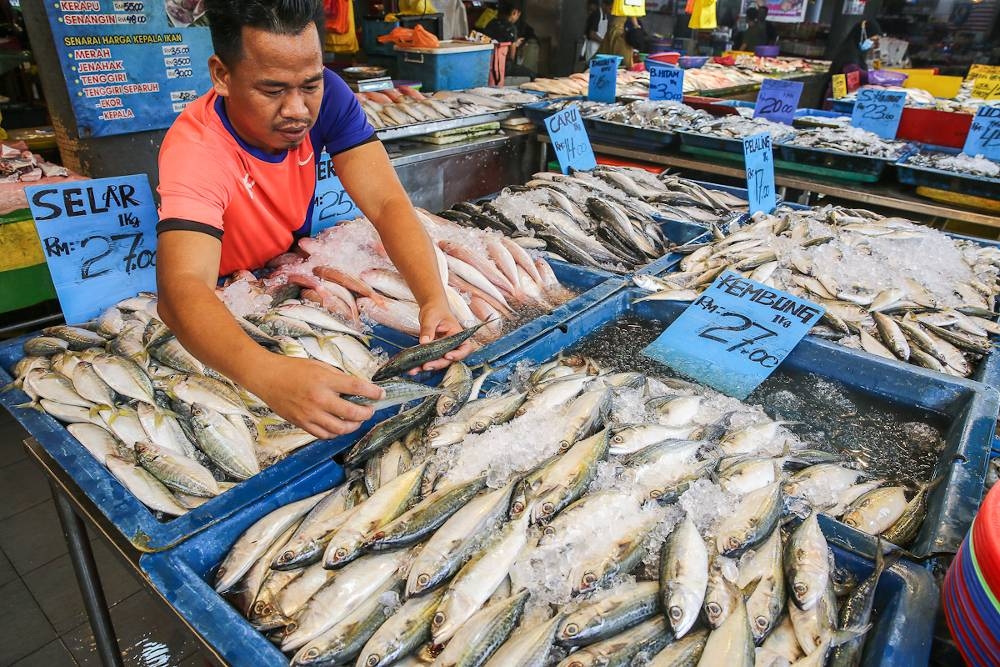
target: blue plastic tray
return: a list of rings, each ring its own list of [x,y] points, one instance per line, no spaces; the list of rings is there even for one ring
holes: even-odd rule
[[[965,195],[982,197],[1000,200],[1000,178],[980,177],[913,165],[907,161],[915,154],[911,153],[902,157],[895,163],[898,180],[903,184],[928,187],[955,192]],[[937,146],[922,146],[919,152],[942,153],[956,155],[962,152],[960,149]]]
[[[381,412],[356,433],[331,440],[315,442],[293,453],[288,457],[181,517],[160,521],[122,485],[54,418],[35,410],[14,407],[29,400],[21,390],[0,394],[0,402],[74,480],[81,490],[129,543],[139,551],[150,552],[166,549],[278,489],[291,480],[330,460],[332,456],[349,447],[376,422],[393,414],[392,409]],[[612,281],[611,286],[601,287],[613,277],[610,273],[552,261],[553,271],[563,285],[582,293],[540,319],[560,321],[602,299],[621,284],[621,280]],[[473,366],[497,358],[540,330],[537,321],[531,321],[472,354],[466,362]],[[10,382],[13,365],[23,356],[22,345],[27,336],[0,344],[0,386]],[[401,347],[415,344],[415,338],[379,325],[374,331],[380,337]],[[395,351],[389,344],[375,342],[391,353]]]
[[[680,140],[682,150],[686,146],[726,152],[738,154],[742,157],[743,153],[743,144],[741,140],[724,138],[706,134],[702,134],[686,131],[678,131],[677,134]]]
[[[665,150],[673,147],[677,142],[677,135],[674,131],[645,128],[605,120],[598,118],[589,118],[588,123],[588,134],[593,142],[601,142],[627,146],[649,151]]]
[[[844,115],[852,115],[855,104],[855,99],[846,100],[842,99],[827,98],[827,101],[830,103],[831,111]]]
[[[257,520],[280,506],[329,488],[342,480],[342,471],[332,470],[325,480],[318,471],[282,490],[280,499],[276,496],[247,508],[168,552],[143,555],[139,565],[162,598],[180,614],[186,625],[208,643],[225,662],[234,665],[253,665],[257,667],[287,667],[288,659],[214,591],[210,583],[212,573],[241,534]],[[916,565],[900,561],[885,571],[876,590],[875,608],[877,616],[874,626],[867,636],[862,666],[904,667],[927,664],[938,593],[930,573]],[[845,543],[836,535],[834,525],[823,521],[823,528],[832,543],[837,567],[846,568],[860,580],[872,573],[871,552]]]
[[[557,112],[548,108],[553,104],[562,101],[573,100],[582,101],[588,99],[584,96],[569,96],[567,97],[559,97],[545,98],[538,102],[534,102],[527,104],[522,107],[522,111],[526,118],[539,125],[543,124],[545,119]]]
[[[782,142],[776,142],[775,147],[784,161],[829,169],[861,175],[868,175],[874,180],[881,178],[887,167],[896,163],[897,159],[885,159],[832,150],[798,146]],[[903,158],[911,152],[904,150]]]
[[[784,361],[784,368],[819,375],[881,400],[928,410],[946,418],[950,423],[945,436],[945,445],[932,477],[946,475],[945,481],[931,493],[926,520],[910,551],[920,557],[938,553],[955,553],[967,532],[981,500],[1000,398],[997,391],[978,382],[955,378],[860,353],[827,341],[806,337]],[[628,315],[670,323],[684,310],[685,304],[669,302],[631,302],[647,292],[629,286],[616,292],[604,301],[551,329],[497,362],[509,369],[520,360],[541,362],[552,358],[602,326]],[[857,540],[874,542],[873,538],[841,524],[837,524],[838,530]],[[503,380],[503,373],[496,373],[497,382]]]

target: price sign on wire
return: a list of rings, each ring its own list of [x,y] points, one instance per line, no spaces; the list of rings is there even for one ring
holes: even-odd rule
[[[741,276],[731,271],[724,271],[643,353],[647,356],[730,396],[744,399],[775,370],[825,312],[821,306]]]
[[[545,120],[545,124],[563,173],[567,174],[571,168],[579,170],[591,170],[597,165],[591,144],[582,119],[578,105],[574,104],[555,114]]]
[[[156,236],[157,211],[146,175],[127,176],[27,187],[25,190],[55,289],[67,322],[80,323],[99,315],[105,308],[138,291],[155,291]]]
[[[851,124],[876,134],[883,139],[891,140],[895,139],[899,124],[906,101],[906,93],[901,91],[894,91],[872,88],[863,88],[858,90],[856,102],[852,113]]]
[[[981,105],[978,110],[973,120],[962,151],[969,155],[981,155],[989,160],[1000,161],[1000,106],[994,105]]]
[[[845,74],[840,74],[832,76],[832,83],[833,95],[834,99],[840,99],[847,96],[848,92],[846,78]]]
[[[990,101],[1000,99],[1000,72],[990,72],[977,75],[971,94],[971,97]]]
[[[776,191],[774,173],[772,138],[766,131],[743,139],[743,145],[749,203],[749,210],[751,214],[760,211],[767,213],[773,211],[776,205]]]
[[[666,100],[683,101],[683,93],[684,70],[678,67],[646,59],[646,66],[650,76],[649,89],[649,99],[653,101]]]
[[[588,88],[588,99],[599,102],[608,103],[614,103],[616,98],[617,80],[617,71],[620,57],[614,56],[600,56],[590,61]]]
[[[347,193],[342,183],[336,174],[328,153],[324,150],[317,164],[317,179],[312,208],[311,225],[311,234],[314,235],[342,221],[351,220],[362,217],[362,213],[355,203]]]
[[[762,83],[756,101],[753,118],[763,117],[774,122],[779,122],[791,125],[805,84],[801,82],[773,79],[765,79]]]

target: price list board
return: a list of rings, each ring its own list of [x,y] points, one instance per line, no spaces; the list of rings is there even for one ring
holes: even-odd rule
[[[175,0],[46,0],[45,6],[81,137],[99,137],[168,128],[188,104],[210,88],[207,61],[213,51],[203,11],[196,15]]]

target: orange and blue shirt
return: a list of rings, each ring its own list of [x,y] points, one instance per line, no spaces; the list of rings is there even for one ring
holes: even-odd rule
[[[277,255],[288,250],[296,237],[309,234],[318,162],[323,149],[332,156],[377,139],[351,89],[331,70],[325,70],[323,98],[318,119],[302,144],[284,153],[272,154],[247,144],[237,135],[226,114],[222,98],[212,90],[187,106],[166,134],[159,153],[160,221],[156,231],[181,230],[205,232],[223,241],[219,275],[227,275],[241,269],[255,270]]]

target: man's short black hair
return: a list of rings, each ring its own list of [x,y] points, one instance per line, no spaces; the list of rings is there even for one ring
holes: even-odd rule
[[[749,21],[753,21],[757,20],[759,16],[759,10],[755,7],[751,7],[746,10],[746,19]]]
[[[322,0],[206,0],[206,8],[214,50],[223,63],[230,65],[242,58],[242,28],[250,27],[281,35],[298,35],[311,23],[315,24],[322,41],[325,18]]]
[[[520,11],[520,6],[514,2],[506,1],[500,1],[497,6],[497,10],[499,18],[507,18],[511,16],[514,11]]]

